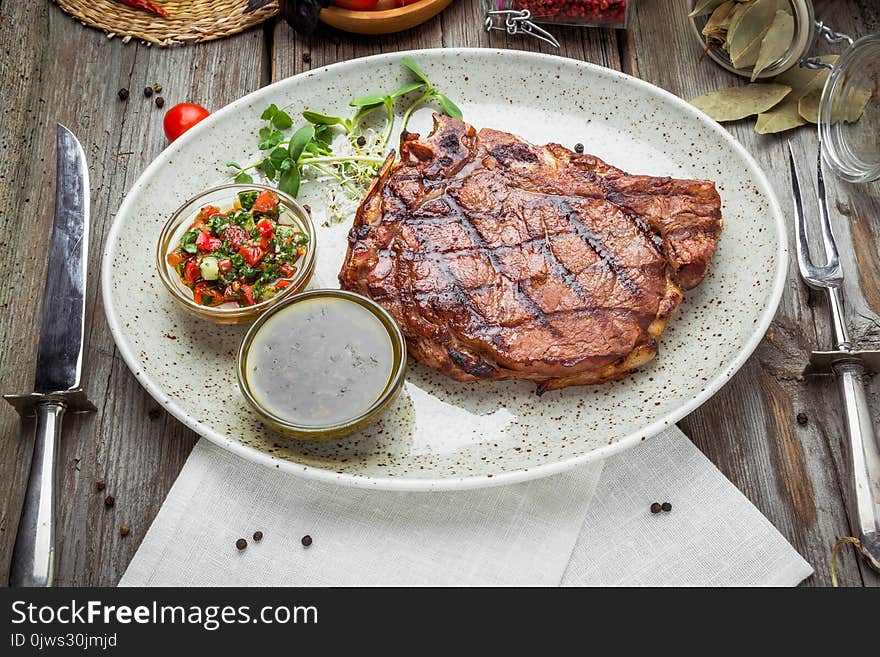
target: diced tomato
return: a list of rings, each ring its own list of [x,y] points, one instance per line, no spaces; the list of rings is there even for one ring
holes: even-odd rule
[[[199,214],[203,219],[208,219],[212,216],[216,215],[221,214],[220,209],[214,206],[209,205],[202,208]]]
[[[274,287],[277,289],[275,290],[280,290],[285,288],[291,285],[291,281],[287,280],[281,280],[276,283]]]
[[[179,248],[178,248],[168,253],[167,258],[166,258],[169,265],[176,268],[177,267],[185,262],[189,256],[186,252]]]
[[[282,278],[291,278],[295,271],[294,267],[286,263],[279,265],[279,272]]]
[[[202,282],[197,285],[194,289],[194,301],[202,305],[211,306],[217,305],[224,300],[218,291],[208,286],[206,283]]]
[[[252,212],[269,213],[276,211],[278,207],[279,201],[277,194],[269,190],[262,190],[257,197],[252,208]]]
[[[226,274],[231,271],[232,265],[231,260],[227,258],[219,258],[218,261],[218,269],[221,274]]]
[[[271,239],[274,235],[274,229],[271,221],[265,218],[264,218],[255,225],[259,231],[261,236],[266,237]]]
[[[255,299],[251,286],[247,285],[242,285],[240,289],[245,305],[254,305]]]
[[[223,240],[227,241],[233,249],[237,250],[247,241],[248,236],[245,230],[238,226],[230,225],[224,231],[222,235]]]
[[[253,267],[262,259],[265,254],[260,247],[243,245],[238,251],[238,252],[249,266]]]
[[[261,249],[265,251],[268,249],[270,238],[265,236],[263,236],[259,238],[258,243]]]
[[[221,245],[221,241],[219,238],[213,237],[207,232],[201,232],[196,239],[196,246],[200,251],[213,252],[219,249]]]
[[[184,278],[190,285],[194,285],[201,277],[200,269],[194,258],[186,262],[184,270]]]
[[[196,219],[191,226],[191,229],[204,230],[207,226],[205,219],[201,215],[197,215]]]

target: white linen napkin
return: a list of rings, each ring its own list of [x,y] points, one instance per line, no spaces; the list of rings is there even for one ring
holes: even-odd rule
[[[666,432],[607,460],[560,475],[522,484],[469,491],[424,494],[353,489],[309,481],[246,461],[202,439],[193,451],[120,583],[124,586],[521,585],[795,585],[812,573],[811,568],[747,499],[674,426]],[[672,512],[651,515],[649,507],[652,501],[673,503]],[[238,538],[247,538],[248,547],[240,552],[234,544]],[[300,539],[308,533],[314,542],[305,548]],[[264,533],[259,543],[251,539],[255,530]]]

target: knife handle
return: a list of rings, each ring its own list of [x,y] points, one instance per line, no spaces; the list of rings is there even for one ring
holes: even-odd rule
[[[834,365],[844,403],[845,416],[848,438],[848,452],[850,472],[852,517],[860,544],[860,551],[873,568],[880,571],[880,447],[875,434],[863,383],[864,366],[857,362],[842,362]]]
[[[62,419],[66,408],[64,402],[48,401],[36,405],[36,435],[28,482],[10,568],[10,587],[50,587],[53,583],[55,549],[54,534],[54,520],[57,444],[61,434]]]

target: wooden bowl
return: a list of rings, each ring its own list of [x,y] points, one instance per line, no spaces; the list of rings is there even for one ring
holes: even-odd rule
[[[414,4],[389,10],[375,11],[358,11],[334,7],[325,8],[320,11],[320,20],[330,26],[351,33],[370,35],[387,34],[402,31],[416,26],[432,18],[446,8],[453,0],[422,0]]]

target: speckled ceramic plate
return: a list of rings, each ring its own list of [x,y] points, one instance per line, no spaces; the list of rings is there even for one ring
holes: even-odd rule
[[[168,298],[154,270],[152,249],[164,221],[183,200],[223,180],[225,160],[252,161],[260,113],[269,102],[342,115],[351,97],[400,87],[409,77],[396,54],[359,59],[319,69],[266,87],[220,110],[174,143],[151,164],[129,192],[109,232],[103,264],[102,287],[107,317],[122,357],[151,395],[181,421],[202,435],[246,458],[303,476],[349,485],[412,490],[458,489],[507,483],[549,475],[618,452],[652,436],[701,405],[727,381],[753,351],[769,325],[781,295],[787,259],[783,218],[768,181],[745,150],[722,128],[682,100],[645,82],[593,65],[557,57],[512,51],[445,49],[407,52],[462,109],[466,120],[478,127],[495,127],[537,142],[584,143],[587,151],[631,173],[716,180],[722,198],[725,225],[711,271],[701,286],[689,293],[663,335],[658,358],[625,380],[594,387],[575,387],[535,397],[533,385],[523,382],[456,383],[414,362],[398,400],[379,422],[347,439],[325,443],[296,442],[265,429],[240,395],[235,378],[235,354],[245,328],[216,326],[190,316]],[[348,224],[318,229],[318,262],[312,287],[336,287]],[[426,132],[430,124],[430,109],[417,111],[409,129]]]

